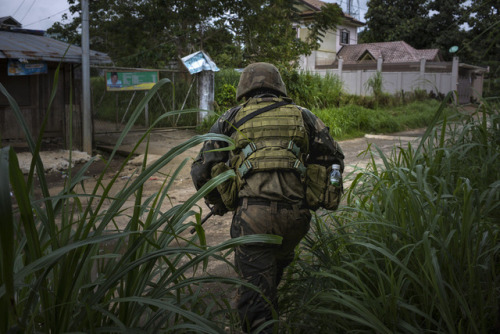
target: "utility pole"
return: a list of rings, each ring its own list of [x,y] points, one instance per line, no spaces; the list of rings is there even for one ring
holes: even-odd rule
[[[82,45],[82,127],[83,127],[82,131],[83,151],[88,153],[90,156],[92,153],[92,129],[91,114],[90,91],[90,82],[89,37],[89,0],[81,0],[82,12],[82,37],[81,41]]]

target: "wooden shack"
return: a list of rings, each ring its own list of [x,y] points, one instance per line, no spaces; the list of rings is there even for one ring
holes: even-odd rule
[[[0,82],[17,103],[31,134],[35,138],[39,136],[45,116],[49,113],[43,134],[44,142],[56,141],[61,148],[68,148],[70,136],[72,136],[74,149],[82,149],[82,129],[81,102],[82,96],[81,71],[82,51],[80,47],[68,44],[45,36],[44,31],[31,30],[23,29],[20,23],[10,16],[0,18]],[[18,121],[6,96],[0,93],[0,134],[1,146],[5,146],[11,142],[25,141],[25,135]],[[108,64],[112,61],[105,53],[90,51],[90,65]],[[51,103],[51,96],[53,91],[56,91]],[[70,111],[73,121],[70,125]]]

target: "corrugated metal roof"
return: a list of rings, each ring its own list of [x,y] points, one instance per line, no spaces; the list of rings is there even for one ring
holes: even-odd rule
[[[418,50],[412,47],[403,41],[397,41],[393,42],[367,43],[362,44],[348,45],[343,46],[336,55],[343,58],[345,64],[355,64],[361,61],[364,55],[368,53],[373,57],[375,61],[382,56],[384,63],[418,62],[422,58],[431,61],[440,61],[439,50],[437,49],[428,49]]]
[[[63,62],[76,63],[81,63],[82,59],[82,51],[81,47],[76,46],[43,36],[20,32],[4,31],[0,31],[0,58],[39,60],[53,62],[60,62],[63,58]],[[90,50],[90,64],[106,64],[111,63],[110,57],[104,53]]]

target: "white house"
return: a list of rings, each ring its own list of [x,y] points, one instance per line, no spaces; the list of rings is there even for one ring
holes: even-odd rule
[[[300,60],[300,69],[305,70],[314,71],[316,66],[330,65],[336,60],[336,56],[338,51],[342,46],[347,45],[357,44],[358,39],[357,28],[364,26],[364,23],[344,13],[342,22],[335,31],[327,31],[317,51],[313,51],[311,55],[307,56],[303,56]],[[308,33],[307,23],[314,19],[314,14],[321,11],[321,8],[328,4],[319,0],[300,0],[296,8],[300,11],[303,22],[297,28],[298,37],[303,40],[307,39]]]
[[[327,31],[318,50],[313,52],[308,56],[302,56],[299,63],[300,70],[316,73],[323,75],[327,74],[338,75],[343,82],[346,92],[358,95],[368,94],[365,83],[377,72],[381,72],[383,81],[383,91],[393,94],[399,92],[422,90],[436,94],[446,94],[451,91],[457,91],[457,102],[466,103],[479,100],[482,95],[484,73],[487,69],[467,64],[460,63],[458,58],[454,57],[453,62],[445,62],[438,49],[430,49],[418,50],[403,41],[358,44],[358,38],[357,29],[365,24],[344,13],[343,20],[335,31]],[[301,12],[302,22],[297,28],[298,38],[305,39],[308,35],[308,22],[314,19],[314,14],[320,11],[326,3],[319,0],[300,0],[297,9]]]

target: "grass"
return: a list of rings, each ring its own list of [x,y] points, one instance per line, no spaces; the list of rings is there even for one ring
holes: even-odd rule
[[[375,147],[369,150],[372,160],[366,169],[358,170],[351,178],[352,183],[345,196],[345,204],[337,213],[316,214],[311,232],[302,244],[299,255],[281,291],[283,298],[280,306],[285,311],[289,333],[331,333],[354,332],[391,333],[494,333],[500,328],[499,310],[500,290],[498,267],[500,256],[499,230],[500,204],[500,116],[498,105],[485,103],[477,114],[457,113],[441,121],[446,106],[442,104],[418,147],[397,147],[388,157]]]
[[[336,108],[320,109],[315,109],[311,110],[330,128],[330,134],[337,140],[343,140],[362,136],[366,133],[392,133],[420,127],[426,127],[432,120],[436,110],[439,106],[439,102],[435,100],[426,100],[413,102],[407,105],[395,107],[387,108],[368,109],[357,105],[347,105]]]
[[[208,183],[184,203],[177,205],[169,205],[169,192],[180,169],[186,167],[187,159],[167,178],[159,191],[148,197],[143,196],[143,183],[184,151],[206,140],[215,139],[232,143],[228,137],[211,134],[196,136],[167,152],[152,165],[146,167],[147,153],[136,177],[117,190],[116,181],[125,165],[134,153],[135,148],[116,171],[110,171],[109,167],[118,147],[144,110],[145,106],[169,80],[163,78],[138,104],[129,119],[101,174],[91,183],[84,175],[92,160],[76,172],[70,169],[63,190],[55,194],[49,192],[39,154],[42,132],[38,139],[33,139],[17,104],[0,83],[0,90],[8,99],[12,109],[24,131],[29,148],[34,157],[29,175],[25,177],[20,171],[16,154],[10,147],[0,149],[0,211],[2,231],[0,235],[0,332],[35,332],[39,333],[70,332],[106,332],[224,333],[224,327],[236,328],[238,324],[233,318],[230,303],[202,287],[213,282],[229,286],[245,284],[237,279],[209,276],[203,272],[209,259],[226,261],[233,248],[241,243],[258,242],[280,243],[280,238],[275,236],[254,236],[229,240],[217,246],[208,247],[200,224],[202,213],[196,203],[219,184],[235,174],[231,172],[222,174]],[[171,111],[156,119],[136,145],[147,141],[149,131],[158,123],[169,117],[174,117],[184,111]],[[37,177],[42,196],[36,198],[34,189]],[[112,173],[112,180],[104,182],[103,178],[106,173]],[[185,232],[194,227],[198,233],[192,235]],[[55,94],[56,84],[54,84],[52,98]]]

